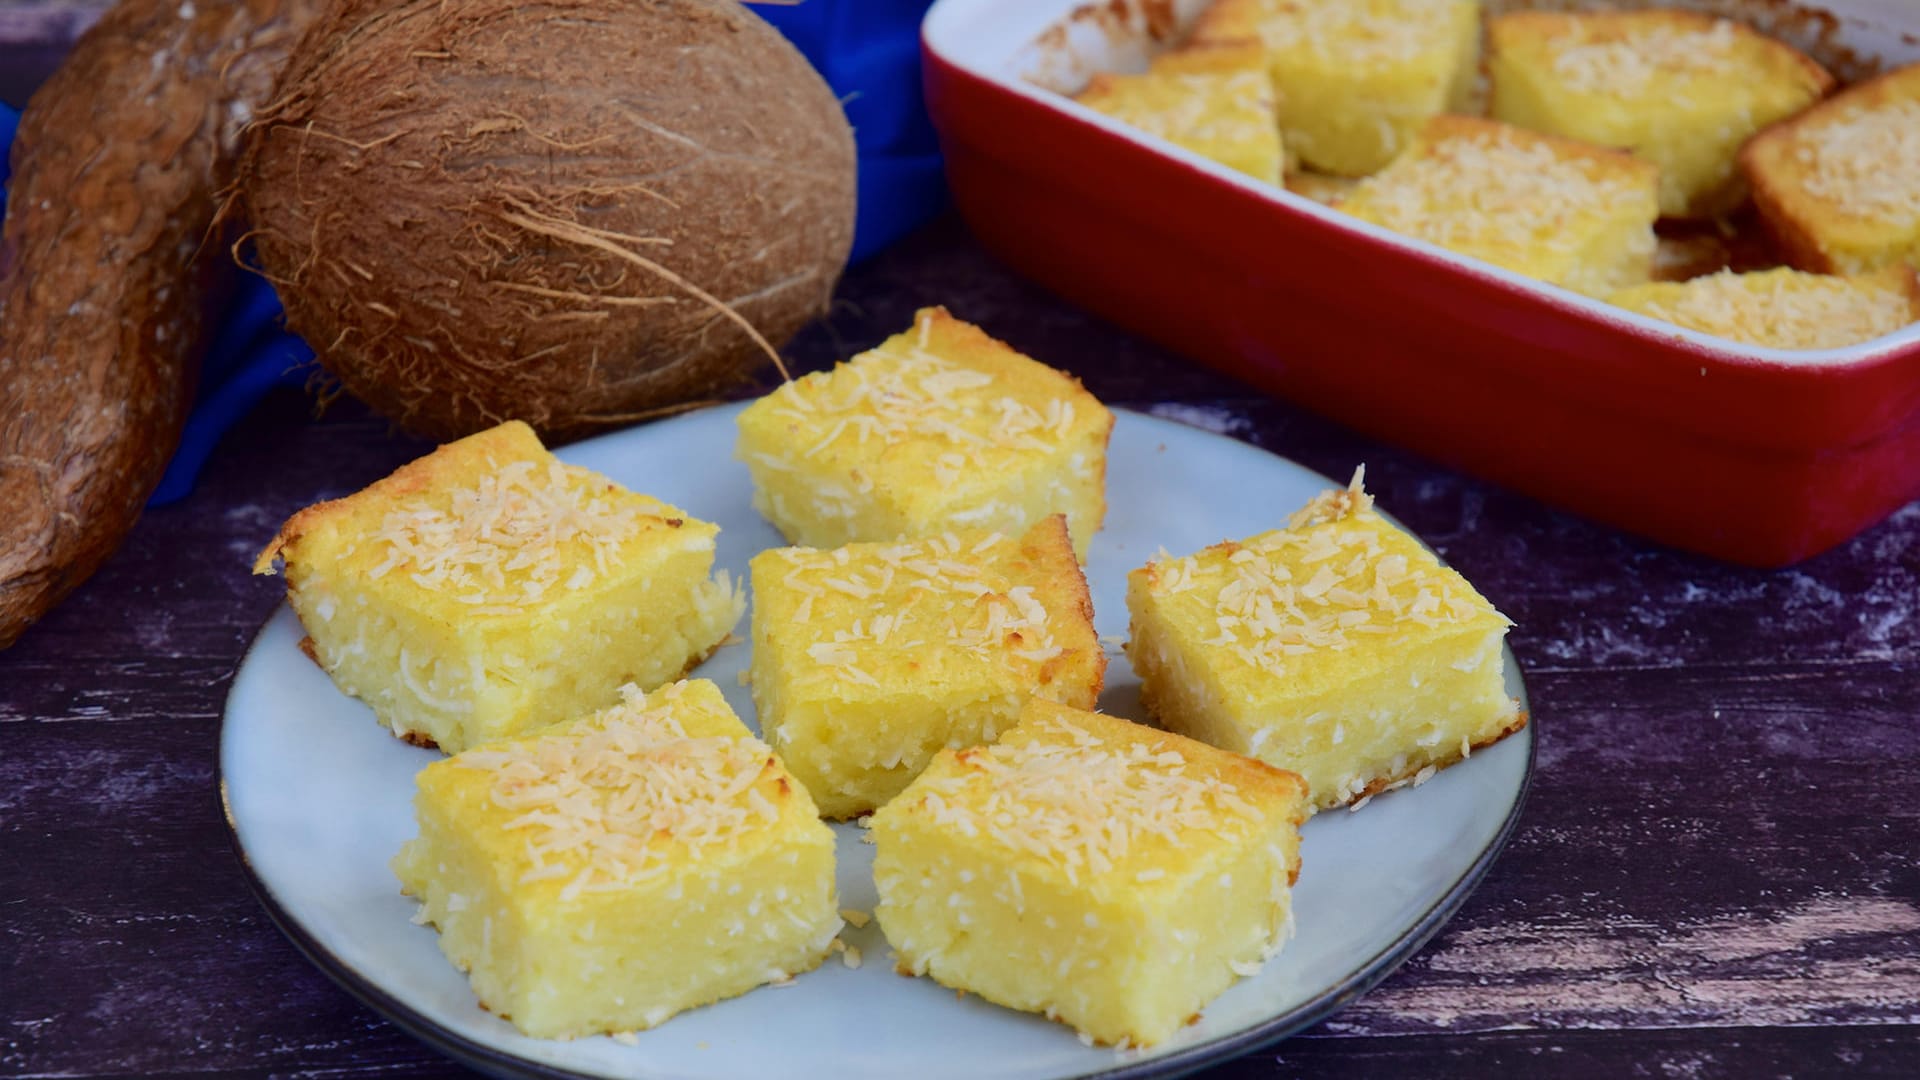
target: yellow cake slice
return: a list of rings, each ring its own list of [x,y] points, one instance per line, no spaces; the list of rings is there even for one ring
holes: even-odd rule
[[[1080,558],[1104,518],[1105,459],[1113,415],[1073,378],[1030,359],[938,307],[918,311],[912,328],[828,372],[813,373],[779,388],[740,413],[737,452],[752,473],[755,507],[793,543],[819,548],[931,536],[956,528],[986,528],[1016,535],[1054,513],[1066,514]]]
[[[1275,86],[1283,142],[1289,153],[1311,168],[1342,176],[1364,176],[1382,168],[1401,153],[1426,121],[1443,112],[1465,108],[1477,71],[1480,31],[1478,0],[1217,0],[1196,22],[1192,41],[1203,44],[1258,40],[1266,50]]]
[[[1749,273],[1722,272],[1680,283],[1654,283],[1625,290],[1609,298],[1612,304],[1733,341],[1775,348],[1802,350],[1838,348],[1871,340],[1920,321],[1920,282],[1911,268],[1897,264],[1874,273],[1849,277],[1809,274],[1785,268]]]
[[[851,545],[833,550],[788,548],[765,551],[751,561],[753,592],[751,686],[763,731],[830,818],[845,818],[868,812],[899,793],[941,748],[984,744],[1013,723],[1027,699],[1037,696],[1091,709],[1102,686],[1106,658],[1094,633],[1088,587],[1058,514],[1020,535],[962,529],[922,541]]]
[[[1503,640],[1510,622],[1455,572],[1374,510],[1357,472],[1351,487],[1323,493],[1294,515],[1287,527],[1183,557],[1158,559],[1129,574],[1127,602],[1131,620],[1127,654],[1142,681],[1142,699],[1153,716],[1169,729],[1298,773],[1308,782],[1316,808],[1330,808],[1427,777],[1525,725],[1505,686]]]
[[[563,1038],[648,1029],[679,1013],[818,966],[842,925],[836,901],[833,833],[819,820],[808,794],[734,715],[713,683],[697,679],[644,694],[630,688],[621,704],[584,719],[466,751],[420,771],[415,806],[420,834],[403,848],[392,864],[405,892],[422,903],[422,919],[438,928],[441,950],[470,978],[481,1005],[535,1038]]]
[[[1920,63],[1853,86],[1802,113],[1767,129],[1750,141],[1741,153],[1741,168],[1752,185],[1755,204],[1769,229],[1795,267],[1814,272],[1859,274],[1902,261],[1920,268]]]
[[[912,785],[873,816],[877,917],[903,973],[922,975],[1010,1008],[1045,1014],[1104,1044],[1146,1046],[1165,1041],[1222,991],[1280,949],[1292,932],[1290,889],[1299,871],[1298,828],[1307,812],[1305,784],[1296,776],[1173,734],[1036,699],[997,744],[958,751],[944,750]]]
[[[716,648],[742,616],[745,599],[724,574],[711,576],[718,527],[551,456],[528,426],[514,421],[442,447],[355,494],[301,510],[287,522],[256,561],[255,573],[271,573],[276,557],[284,560],[290,602],[309,636],[308,650],[342,690],[366,702],[398,737],[453,752],[612,704],[626,682],[650,688],[681,676]]]
[[[1163,54],[1153,60],[1148,73],[1133,75],[1097,73],[1076,101],[1138,129],[1174,143],[1267,183],[1279,184],[1283,171],[1283,148],[1275,113],[1274,93],[1264,49],[1250,42],[1195,46]]]
[[[1477,118],[1443,115],[1425,125],[1408,151],[1390,167],[1361,183],[1335,206],[1358,218],[1522,274],[1597,297],[1649,279],[1656,244],[1652,226],[1658,215],[1658,171],[1655,165],[1630,155]]]
[[[1685,11],[1649,9],[1626,11],[1559,12],[1533,11],[1507,13],[1489,21],[1491,116],[1507,123],[1635,153],[1660,168],[1660,209],[1665,216],[1698,218],[1726,214],[1744,201],[1747,192],[1735,168],[1738,150],[1753,133],[1818,101],[1833,86],[1833,78],[1818,64],[1788,45],[1736,21]]]

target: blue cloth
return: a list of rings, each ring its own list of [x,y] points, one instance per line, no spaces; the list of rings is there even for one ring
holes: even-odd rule
[[[787,36],[819,70],[842,102],[855,131],[858,148],[858,209],[852,257],[857,263],[887,245],[943,207],[945,191],[938,148],[925,112],[920,74],[919,23],[931,0],[805,0],[789,6],[762,5],[752,9]],[[271,287],[256,275],[245,275],[225,312],[202,369],[201,388],[180,445],[149,505],[160,506],[185,497],[224,433],[276,385],[302,385],[311,375],[312,350],[282,327],[280,304]],[[0,187],[7,180],[6,148],[11,145],[18,114],[0,104]]]
[[[761,5],[752,9],[781,32],[814,64],[841,100],[857,138],[859,160],[857,225],[852,257],[857,263],[940,210],[945,196],[940,154],[926,114],[920,72],[919,25],[932,0],[804,0],[791,6]]]
[[[16,110],[0,102],[0,195],[4,194],[6,184],[10,175],[9,155],[6,151],[9,149],[18,124],[19,115]]]

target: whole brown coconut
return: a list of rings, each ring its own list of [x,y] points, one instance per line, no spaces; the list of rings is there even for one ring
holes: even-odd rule
[[[824,310],[850,248],[854,212],[855,144],[837,100],[801,55],[767,24],[728,0],[340,0],[301,40],[274,103],[254,126],[241,172],[241,195],[261,267],[277,284],[290,323],[348,389],[406,428],[447,440],[517,417],[555,438],[573,437],[710,395],[768,361],[774,347]]]

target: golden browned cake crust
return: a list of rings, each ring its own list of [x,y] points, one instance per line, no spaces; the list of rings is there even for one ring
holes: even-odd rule
[[[1685,281],[1648,284],[1625,290],[1609,298],[1611,304],[1674,324],[1728,340],[1776,349],[1811,350],[1842,348],[1877,339],[1920,320],[1920,285],[1912,268],[1899,263],[1871,273],[1850,275],[1814,274],[1783,267],[1752,273],[1719,272]]]
[[[431,490],[445,482],[447,475],[466,471],[460,464],[475,444],[497,444],[506,453],[521,456],[543,453],[544,448],[530,427],[521,421],[510,421],[483,433],[437,447],[425,456],[405,464],[352,495],[313,504],[292,515],[254,561],[254,574],[272,574],[274,560],[290,545],[325,522],[346,516],[356,501],[390,502]]]
[[[1819,273],[1861,273],[1902,260],[1920,264],[1920,65],[1911,65],[1854,85],[1795,116],[1772,125],[1747,142],[1739,161],[1767,230],[1793,267]]]
[[[525,424],[509,423],[440,448],[351,495],[306,508],[289,519],[256,561],[256,572],[269,573],[284,559],[289,602],[310,639],[306,650],[345,693],[361,698],[396,736],[456,752],[479,741],[575,716],[608,703],[625,682],[655,687],[684,674],[713,651],[740,615],[745,599],[725,574],[710,576],[717,527],[549,454]]]
[[[1660,209],[1667,218],[1712,219],[1731,212],[1745,200],[1746,190],[1735,165],[1739,148],[1754,131],[1805,108],[1833,88],[1832,75],[1805,54],[1736,20],[1690,11],[1648,9],[1616,11],[1518,11],[1489,19],[1491,116],[1509,123],[1632,152],[1660,166]]]

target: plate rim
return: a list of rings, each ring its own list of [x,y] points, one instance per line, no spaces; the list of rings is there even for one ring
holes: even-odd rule
[[[1503,641],[1502,652],[1519,685],[1525,725],[1504,739],[1524,739],[1527,760],[1502,822],[1490,841],[1445,891],[1407,930],[1354,969],[1352,974],[1296,1006],[1251,1027],[1148,1060],[1117,1059],[1111,1067],[1077,1073],[1059,1080],[1161,1080],[1183,1076],[1277,1043],[1334,1014],[1377,986],[1434,938],[1482,882],[1514,834],[1532,786],[1537,763],[1536,720],[1523,672],[1509,644]],[[215,733],[216,794],[230,849],[248,885],[270,919],[298,952],[340,989],[411,1036],[454,1061],[488,1075],[516,1080],[601,1080],[594,1074],[546,1065],[472,1040],[435,1021],[332,952],[291,914],[255,868],[240,837],[229,794],[226,739],[236,680],[231,680]],[[1109,405],[1110,410],[1139,420],[1233,443],[1279,459],[1335,487],[1344,486],[1314,469],[1257,444],[1139,409]],[[738,408],[742,402],[707,407],[569,445],[576,446],[635,430],[668,425]],[[260,625],[234,669],[235,676],[251,661],[268,625],[288,607],[283,599]],[[647,1071],[627,1074],[637,1080],[663,1075],[642,1064]],[[1391,514],[1381,514],[1404,529]],[[1406,530],[1426,547],[1419,534]]]

